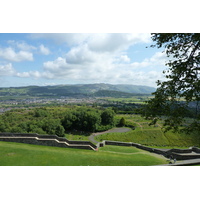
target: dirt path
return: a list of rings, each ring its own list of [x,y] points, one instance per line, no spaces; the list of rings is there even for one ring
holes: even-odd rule
[[[110,133],[119,132],[119,133],[126,132],[130,131],[132,129],[123,127],[121,128],[115,128],[102,132],[93,133],[89,136],[89,140],[94,143],[98,143],[99,142],[95,140],[94,137],[98,135],[101,135],[106,133]]]
[[[143,128],[141,124],[137,122],[133,121],[134,123],[138,124],[141,129],[142,131],[143,129]]]

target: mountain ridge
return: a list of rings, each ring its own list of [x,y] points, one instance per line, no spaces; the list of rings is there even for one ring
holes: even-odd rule
[[[69,84],[65,85],[45,86],[28,86],[18,87],[0,88],[0,95],[9,95],[7,94],[13,95],[17,94],[22,95],[33,95],[35,96],[40,95],[38,96],[45,95],[52,95],[63,96],[71,94],[75,94],[90,95],[97,93],[99,91],[115,91],[124,93],[135,94],[150,94],[156,90],[157,89],[152,87],[139,85],[123,84],[118,84],[114,85],[114,84],[99,83],[95,83],[93,84],[73,84],[69,85]]]

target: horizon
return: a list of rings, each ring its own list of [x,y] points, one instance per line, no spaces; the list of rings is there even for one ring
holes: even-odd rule
[[[51,86],[49,87],[56,86],[67,86],[82,85],[93,85],[98,84],[113,85],[126,85],[133,86],[148,87],[157,89],[155,88],[157,87],[147,86],[149,85],[144,85],[128,84],[121,84],[115,83],[117,84],[102,83],[88,83],[90,84],[84,83],[86,84],[64,84],[50,85],[46,85],[42,86],[38,85],[34,85],[20,86],[9,86],[1,87],[0,85],[0,88],[13,88],[28,87],[46,87]]]
[[[165,64],[167,58],[162,49],[150,48],[150,45],[153,44],[149,33],[102,33],[98,34],[74,33],[13,33],[0,33],[1,40],[0,43],[0,87],[21,87],[33,85],[42,86],[64,85],[68,84],[72,85],[77,84],[93,84],[97,82],[109,84],[123,84],[142,85],[152,87],[156,87],[156,80],[165,80],[162,72],[166,69]]]

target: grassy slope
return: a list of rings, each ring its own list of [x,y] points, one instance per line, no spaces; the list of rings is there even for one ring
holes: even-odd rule
[[[134,123],[136,127],[136,130],[131,131],[124,133],[109,133],[101,135],[95,137],[95,140],[99,141],[106,140],[120,141],[127,142],[133,142],[142,144],[150,146],[163,146],[180,147],[199,146],[200,144],[200,136],[198,135],[194,135],[184,134],[174,133],[170,131],[166,133],[164,133],[161,129],[162,120],[158,122],[159,126],[156,127],[148,125],[149,121],[145,120],[141,116],[137,115],[118,115],[119,118],[124,117],[128,121],[130,121]]]
[[[65,134],[65,137],[69,140],[74,140],[85,141],[89,141],[89,136],[74,134]]]
[[[102,148],[97,152],[92,151],[88,150],[72,149],[53,147],[41,146],[25,144],[4,142],[0,142],[0,165],[3,166],[89,166],[143,166],[165,164],[167,159],[154,156],[154,155],[144,151],[137,149],[133,147],[111,147],[107,146]]]
[[[124,133],[109,133],[101,135],[95,137],[95,140],[99,141],[106,140],[110,140],[128,142],[133,142],[143,144],[149,146],[155,146],[160,147],[165,146],[173,148],[174,147],[180,147],[199,146],[200,144],[200,135],[193,135],[174,133],[171,131],[164,133],[161,129],[162,123],[164,122],[160,121],[158,123],[159,125],[155,127],[154,126],[150,126],[147,124],[151,121],[146,120],[139,115],[117,115],[117,118],[120,119],[123,117],[128,121],[135,125],[136,126],[136,130],[131,131]],[[73,134],[66,134],[66,138],[70,140],[89,140],[88,136],[84,136]]]

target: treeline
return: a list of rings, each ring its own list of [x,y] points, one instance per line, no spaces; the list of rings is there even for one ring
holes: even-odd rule
[[[60,106],[58,107],[47,107],[43,108],[23,109],[17,109],[8,111],[0,115],[0,132],[25,133],[31,133],[46,134],[57,135],[61,137],[65,135],[65,133],[69,133],[71,131],[80,131],[80,134],[89,134],[92,132],[102,131],[107,130],[111,128],[116,125],[115,116],[115,112],[110,108],[105,109],[95,108],[84,106]]]
[[[122,97],[127,98],[134,96],[136,94],[124,92],[119,91],[107,90],[100,90],[96,92],[92,95],[90,96],[101,97],[113,97],[118,98]]]

